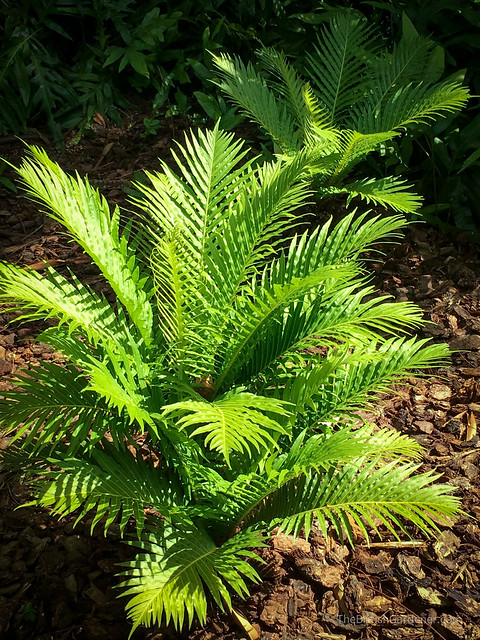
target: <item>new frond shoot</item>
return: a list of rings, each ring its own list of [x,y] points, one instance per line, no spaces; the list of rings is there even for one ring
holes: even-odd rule
[[[374,153],[389,156],[393,139],[455,113],[466,105],[468,90],[456,81],[440,81],[443,69],[439,62],[438,49],[433,42],[419,35],[410,21],[404,16],[402,38],[389,50],[383,46],[363,15],[353,9],[329,11],[312,49],[295,66],[283,53],[272,48],[264,48],[258,52],[259,66],[245,65],[239,58],[225,54],[214,56],[216,77],[214,81],[241,112],[259,125],[270,135],[277,153],[292,158],[302,150],[308,153],[312,183],[320,199],[339,192],[347,195],[347,204],[355,198],[403,213],[417,213],[423,200],[401,181],[381,172],[381,165],[377,163],[376,175],[365,179],[365,171],[372,172],[371,166],[363,163],[363,173],[358,175],[359,164]]]
[[[64,355],[65,364],[46,362],[17,375],[14,391],[4,392],[0,402],[1,429],[14,437],[2,460],[28,476],[36,489],[35,504],[48,507],[60,518],[74,513],[107,531],[115,521],[129,542],[139,548],[138,556],[120,569],[122,592],[129,596],[127,611],[133,626],[172,622],[177,628],[205,621],[208,606],[230,609],[233,595],[247,596],[250,583],[260,580],[252,559],[274,528],[308,536],[314,517],[323,531],[351,542],[351,523],[356,523],[365,535],[402,534],[408,522],[427,535],[458,512],[458,501],[433,475],[417,472],[421,448],[406,436],[359,423],[356,416],[396,384],[448,358],[448,348],[412,338],[408,333],[422,325],[422,311],[411,303],[397,303],[376,294],[367,281],[362,254],[378,242],[397,237],[404,222],[403,215],[348,214],[335,228],[329,223],[312,231],[296,233],[296,212],[310,201],[308,152],[266,163],[245,161],[246,149],[233,135],[216,129],[188,134],[174,156],[176,171],[165,164],[149,175],[150,185],[138,184],[138,222],[122,227],[118,210],[113,211],[87,180],[67,174],[35,146],[17,171],[29,194],[48,210],[98,266],[112,292],[112,304],[73,276],[49,268],[42,274],[8,263],[0,263],[0,300],[19,313],[24,322],[45,318],[58,320],[38,337]],[[320,106],[314,120],[330,126]],[[328,143],[345,143],[346,137],[331,136]],[[288,76],[290,93],[297,89],[295,78]]]

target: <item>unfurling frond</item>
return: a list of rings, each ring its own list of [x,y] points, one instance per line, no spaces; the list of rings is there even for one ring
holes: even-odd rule
[[[269,413],[283,416],[288,415],[288,404],[281,401],[244,392],[221,396],[213,402],[194,400],[183,401],[164,408],[164,414],[171,416],[180,416],[176,423],[180,429],[188,429],[191,437],[205,434],[205,446],[220,453],[224,458],[229,465],[232,452],[246,452],[250,454],[252,446],[257,452],[267,450],[276,445],[274,436],[285,432],[283,427],[275,420],[267,415]]]

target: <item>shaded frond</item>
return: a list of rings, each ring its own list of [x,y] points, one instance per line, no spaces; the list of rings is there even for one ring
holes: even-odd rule
[[[34,504],[51,507],[54,515],[64,517],[79,509],[76,524],[89,513],[94,512],[90,532],[102,521],[105,534],[113,522],[118,521],[122,535],[129,518],[135,518],[138,538],[143,530],[145,518],[144,507],[153,507],[164,517],[168,518],[171,512],[176,510],[176,505],[182,502],[182,491],[180,485],[171,470],[163,469],[143,460],[140,454],[135,457],[126,449],[117,449],[104,441],[101,446],[87,453],[77,452],[77,457],[70,457],[59,452],[52,453],[46,461],[49,465],[53,465],[56,469],[41,470],[42,478],[35,483],[36,497]]]
[[[306,71],[309,75],[318,97],[328,110],[332,124],[340,121],[344,115],[363,95],[367,78],[365,72],[364,54],[372,49],[371,30],[366,21],[357,15],[350,12],[338,12],[321,30],[318,40],[318,46],[314,45],[314,54],[308,52],[306,58],[307,62]]]
[[[290,113],[284,101],[279,99],[275,92],[270,89],[262,76],[255,69],[250,62],[246,67],[239,58],[223,54],[212,57],[219,79],[212,81],[236,104],[240,107],[243,113],[266,129],[280,148],[286,153],[291,153],[300,150],[301,144],[301,131],[294,117]]]
[[[2,392],[0,403],[0,422],[5,433],[14,433],[13,442],[27,436],[20,442],[23,447],[34,441],[36,449],[49,443],[56,444],[67,436],[69,443],[68,451],[72,456],[87,439],[92,446],[103,437],[108,428],[116,440],[122,440],[127,430],[125,420],[112,413],[107,404],[94,393],[88,390],[88,380],[77,371],[74,366],[65,367],[52,363],[43,363],[42,367],[33,367],[17,376],[14,381],[19,389]]]
[[[403,129],[412,124],[428,124],[437,119],[457,112],[467,104],[468,98],[468,90],[457,83],[447,81],[433,85],[422,83],[402,86],[397,89],[382,102],[378,101],[377,96],[373,94],[365,101],[357,106],[352,113],[352,126],[368,135],[372,135],[379,132]]]

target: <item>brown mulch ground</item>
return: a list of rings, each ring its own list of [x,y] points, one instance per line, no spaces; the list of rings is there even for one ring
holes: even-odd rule
[[[385,259],[371,256],[377,286],[400,300],[412,300],[421,306],[431,323],[423,332],[438,341],[446,341],[456,351],[449,366],[385,403],[376,421],[380,426],[389,425],[411,435],[425,447],[424,469],[436,468],[462,498],[465,515],[430,541],[417,534],[411,542],[375,541],[368,549],[360,538],[354,552],[314,530],[309,541],[277,535],[263,557],[268,560],[264,583],[247,602],[237,602],[237,610],[252,624],[251,639],[259,631],[263,640],[401,640],[480,639],[480,442],[476,424],[480,417],[480,276],[479,249],[464,239],[418,224],[408,229],[400,245],[388,248]],[[130,625],[124,620],[123,602],[116,597],[115,564],[131,553],[113,532],[105,538],[99,532],[90,537],[88,523],[73,529],[73,519],[57,522],[44,510],[32,508],[15,509],[29,500],[29,490],[9,474],[0,472],[0,638],[7,640],[127,640]],[[182,122],[168,122],[158,135],[142,138],[142,115],[137,112],[123,129],[96,127],[77,144],[68,141],[65,155],[58,154],[48,139],[37,134],[26,141],[42,146],[69,171],[88,172],[92,183],[100,188],[112,204],[125,202],[125,187],[139,170],[157,168],[157,156],[168,158],[171,137],[181,139]],[[58,226],[38,212],[34,205],[0,185],[0,258],[39,267],[45,259],[60,268],[69,266],[94,287],[99,277],[77,247],[60,235]],[[5,325],[8,315],[3,313],[0,329],[0,389],[8,387],[7,378],[23,366],[56,357],[46,346],[32,341],[42,326]],[[237,619],[213,612],[204,631],[200,628],[184,636],[155,629],[135,631],[134,639],[224,640],[249,637]],[[14,138],[0,138],[0,155],[16,164],[24,150]],[[0,448],[8,443],[1,437]]]

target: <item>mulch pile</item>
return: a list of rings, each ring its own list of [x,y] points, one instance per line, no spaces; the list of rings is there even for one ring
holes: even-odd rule
[[[390,426],[412,436],[425,447],[424,470],[436,469],[462,499],[465,514],[430,541],[411,529],[412,541],[373,538],[369,548],[359,535],[355,551],[341,545],[333,536],[326,539],[314,528],[309,541],[278,535],[264,553],[264,584],[254,590],[250,600],[237,602],[238,618],[212,611],[205,629],[196,629],[183,636],[170,630],[138,629],[132,639],[223,640],[245,638],[268,640],[469,640],[480,639],[480,441],[476,423],[480,418],[480,266],[477,247],[464,238],[421,225],[412,225],[399,245],[386,248],[385,256],[371,255],[376,286],[400,300],[412,300],[422,307],[431,322],[422,333],[436,341],[446,341],[455,352],[449,365],[385,401],[375,421],[380,426]],[[114,530],[104,538],[100,530],[91,536],[88,521],[73,528],[74,517],[57,522],[44,510],[31,507],[16,509],[30,500],[29,490],[8,473],[0,473],[0,638],[7,640],[126,640],[130,631],[116,587],[115,565],[131,555]],[[65,154],[58,154],[49,140],[39,134],[28,141],[43,147],[69,171],[87,173],[112,204],[126,202],[126,186],[139,170],[157,168],[159,155],[167,160],[172,137],[179,139],[184,123],[172,121],[155,137],[142,138],[142,114],[137,111],[123,129],[100,127],[88,133],[77,145],[68,140]],[[39,212],[37,207],[0,184],[0,258],[41,269],[45,260],[59,268],[71,268],[86,282],[98,286],[98,274],[74,243],[69,243],[59,232],[58,226]],[[5,324],[12,317],[5,313],[0,319],[0,391],[9,387],[7,378],[24,366],[59,357],[46,346],[32,340],[45,325]],[[12,138],[0,138],[0,155],[16,164],[23,153],[22,145]],[[0,449],[8,444],[8,439],[0,437]]]

